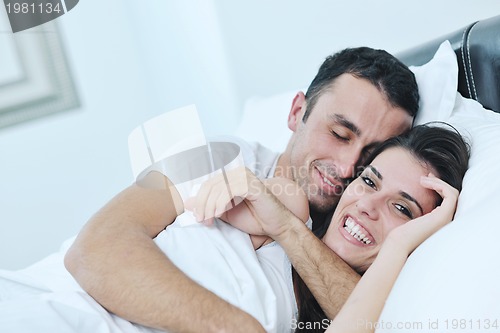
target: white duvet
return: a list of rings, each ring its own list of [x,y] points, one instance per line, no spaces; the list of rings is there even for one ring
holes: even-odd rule
[[[59,252],[55,253],[25,269],[17,271],[8,271],[0,270],[0,333],[33,333],[37,332],[56,333],[84,332],[93,333],[134,332],[156,332],[155,330],[132,324],[121,318],[109,313],[84,291],[80,287],[66,270],[63,263],[64,254],[75,238],[72,238],[63,243]]]
[[[15,271],[0,271],[0,333],[68,333],[72,332],[87,333],[149,332],[159,332],[153,329],[134,324],[108,312],[86,293],[81,288],[66,270],[63,263],[64,254],[74,240],[70,239],[63,244],[60,251],[23,270]],[[268,332],[276,332],[277,310],[276,298],[263,272],[247,235],[223,223],[218,223],[210,228],[200,225],[185,227],[172,226],[168,232],[163,232],[154,240],[164,252],[170,253],[169,257],[194,279],[230,302],[250,313],[261,322]]]

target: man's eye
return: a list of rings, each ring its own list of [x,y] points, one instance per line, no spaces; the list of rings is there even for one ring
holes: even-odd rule
[[[394,207],[399,211],[406,216],[411,219],[413,219],[413,215],[409,209],[403,205],[399,204],[394,204]]]
[[[350,140],[348,139],[350,138],[346,137],[340,135],[336,132],[335,131],[331,131],[332,135],[338,139],[342,141],[348,142]]]
[[[366,185],[367,184],[370,187],[375,189],[376,187],[375,183],[372,180],[372,179],[366,176],[363,176],[362,179]]]

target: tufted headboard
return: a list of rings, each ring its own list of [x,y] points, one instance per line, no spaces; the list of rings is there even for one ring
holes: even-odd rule
[[[459,67],[458,90],[464,97],[474,99],[481,103],[485,108],[490,109],[496,112],[500,112],[500,15],[494,17],[473,23],[459,30],[428,42],[403,52],[397,54],[398,58],[408,65],[421,65],[427,62],[431,59],[441,43],[445,40],[449,40],[457,56]]]

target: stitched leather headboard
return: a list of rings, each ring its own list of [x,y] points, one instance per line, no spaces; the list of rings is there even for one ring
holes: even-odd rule
[[[397,57],[407,65],[421,65],[427,62],[431,59],[441,43],[445,40],[449,40],[457,56],[459,67],[458,90],[464,97],[474,99],[481,103],[485,108],[490,109],[496,112],[500,112],[500,16],[496,16],[491,18],[473,23],[459,30],[403,52],[397,54]]]

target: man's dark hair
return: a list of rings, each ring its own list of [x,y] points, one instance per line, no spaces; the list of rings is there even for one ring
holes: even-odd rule
[[[366,47],[360,47],[356,48],[347,48],[326,58],[326,59],[320,67],[316,76],[311,83],[306,94],[307,107],[303,119],[305,123],[316,102],[319,97],[334,81],[338,77],[343,74],[350,74],[356,77],[365,79],[372,83],[380,91],[385,94],[390,104],[395,107],[399,107],[403,109],[414,118],[419,108],[419,97],[418,88],[415,77],[411,70],[394,56],[383,50],[379,50]]]

